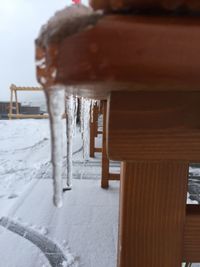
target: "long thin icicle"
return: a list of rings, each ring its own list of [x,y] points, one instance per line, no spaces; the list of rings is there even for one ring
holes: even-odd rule
[[[49,90],[46,94],[47,98],[47,103],[49,112],[50,120],[51,136],[52,154],[53,176],[53,188],[54,190],[53,201],[56,207],[61,207],[63,204],[62,194],[63,194],[62,175],[62,171],[63,149],[63,128],[62,117],[64,113],[65,107],[64,103],[65,91],[64,89],[56,90],[57,89],[53,90]]]
[[[89,158],[89,128],[90,112],[91,100],[87,99],[82,97],[81,100],[81,132],[83,143],[83,156],[84,160],[88,160]]]
[[[75,124],[76,116],[75,117],[76,109],[76,98],[71,95],[67,97],[66,102],[66,125],[67,143],[67,174],[66,185],[66,189],[71,189],[72,183],[72,155],[73,137]]]

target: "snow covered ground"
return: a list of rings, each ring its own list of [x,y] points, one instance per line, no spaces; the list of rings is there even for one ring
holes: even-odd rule
[[[78,129],[73,146],[74,175],[73,189],[64,193],[64,206],[60,209],[55,208],[52,203],[52,183],[51,176],[49,126],[48,120],[30,120],[0,121],[0,226],[0,267],[55,267],[59,266],[102,267],[106,266],[111,267],[116,267],[116,254],[118,223],[118,208],[119,182],[111,182],[109,190],[101,190],[100,185],[100,156],[84,163],[82,159],[82,144]],[[118,164],[112,163],[112,169],[119,170]],[[65,168],[62,175],[65,177]],[[65,156],[62,163],[65,164]]]
[[[101,189],[99,180],[101,172],[100,161],[100,155],[96,154],[97,158],[84,162],[82,156],[82,142],[78,128],[73,146],[73,189],[64,193],[64,206],[60,209],[55,208],[52,202],[52,170],[50,162],[50,137],[48,120],[18,120],[6,121],[0,120],[0,267],[112,267],[116,267],[117,249],[118,216],[119,182],[111,182],[108,190]],[[190,170],[188,202],[196,204],[200,201],[200,167],[195,165]],[[112,171],[119,171],[119,163],[111,163]],[[64,168],[62,177],[66,177],[66,169]],[[193,267],[200,267],[199,263],[191,265]],[[63,157],[63,166],[67,158]],[[64,153],[67,148],[63,147]]]

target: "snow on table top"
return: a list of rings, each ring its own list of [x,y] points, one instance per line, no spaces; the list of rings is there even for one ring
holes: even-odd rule
[[[42,26],[38,39],[36,40],[36,44],[43,47],[43,46],[47,46],[48,43],[61,41],[64,38],[71,35],[75,34],[80,31],[90,26],[92,26],[96,24],[99,19],[102,15],[102,12],[93,11],[92,8],[84,6],[85,5],[79,4],[74,4],[61,10],[55,13],[55,15],[51,18],[49,20],[46,24]]]

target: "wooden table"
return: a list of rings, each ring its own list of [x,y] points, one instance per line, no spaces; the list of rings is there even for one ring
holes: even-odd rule
[[[37,68],[38,79],[47,91],[58,84],[66,86],[66,90],[71,93],[93,98],[108,100],[107,131],[107,142],[109,158],[113,160],[118,160],[122,162],[118,254],[118,267],[180,267],[182,262],[200,262],[200,211],[199,206],[186,205],[188,173],[189,162],[200,162],[200,17],[163,17],[116,15],[109,15],[99,19],[96,25],[69,36],[64,37],[60,40],[43,45],[37,41],[36,60],[46,59],[45,68]],[[56,75],[51,74],[56,70]]]

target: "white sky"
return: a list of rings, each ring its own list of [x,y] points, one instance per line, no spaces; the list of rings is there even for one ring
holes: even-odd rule
[[[71,4],[71,0],[0,0],[0,73],[0,101],[8,100],[10,96],[9,85],[13,83],[19,86],[38,86],[35,76],[34,47],[34,42],[39,32],[41,26],[59,9]],[[87,0],[83,0],[83,4],[87,2]]]

